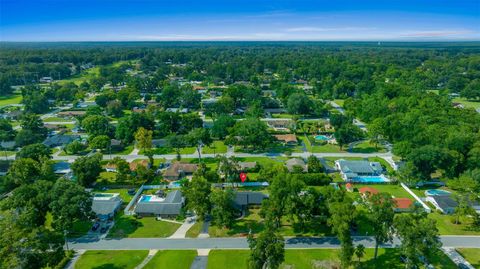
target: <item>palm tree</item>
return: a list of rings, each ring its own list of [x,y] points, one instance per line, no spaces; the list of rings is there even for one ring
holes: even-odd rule
[[[359,244],[355,249],[355,255],[356,255],[358,259],[358,263],[360,263],[361,258],[364,257],[365,253],[365,246],[361,244]]]

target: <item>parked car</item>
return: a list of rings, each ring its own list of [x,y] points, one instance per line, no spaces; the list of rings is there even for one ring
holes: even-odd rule
[[[99,228],[100,224],[99,222],[95,222],[93,226],[92,227],[92,231],[95,231]]]

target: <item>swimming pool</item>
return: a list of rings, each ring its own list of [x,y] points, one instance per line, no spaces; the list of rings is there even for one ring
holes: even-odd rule
[[[445,195],[449,195],[452,194],[448,191],[447,191],[440,189],[428,189],[430,190],[426,190],[425,193],[426,196],[436,196]]]
[[[358,176],[354,178],[353,179],[354,182],[371,183],[378,183],[389,182],[391,181],[387,178],[383,176]]]
[[[144,195],[140,198],[140,202],[161,202],[165,200],[165,198],[152,195]]]
[[[327,141],[331,139],[330,138],[324,135],[316,135],[314,138],[317,140]]]

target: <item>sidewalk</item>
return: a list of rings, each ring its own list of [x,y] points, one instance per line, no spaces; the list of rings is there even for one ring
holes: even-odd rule
[[[457,266],[461,266],[459,265],[462,264],[467,267],[464,268],[476,269],[467,261],[453,248],[442,247],[441,249]]]

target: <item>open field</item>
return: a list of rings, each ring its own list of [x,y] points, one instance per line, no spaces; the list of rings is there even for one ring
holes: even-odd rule
[[[75,265],[75,269],[90,269],[95,268],[100,269],[115,269],[119,268],[126,269],[133,269],[143,261],[148,254],[148,250],[119,250],[115,251],[101,250],[91,250],[85,252],[78,260]]]
[[[227,152],[227,147],[224,143],[223,141],[214,141],[211,146],[208,147],[206,146],[202,148],[202,153],[207,154],[222,154]]]

